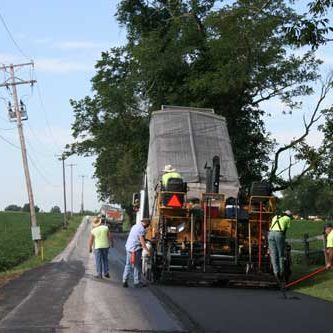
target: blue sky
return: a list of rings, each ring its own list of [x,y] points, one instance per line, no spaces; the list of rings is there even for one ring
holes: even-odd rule
[[[48,1],[42,0],[24,1],[2,0],[0,6],[0,13],[20,49],[17,48],[0,22],[0,64],[24,63],[33,58],[35,64],[34,77],[38,82],[32,89],[28,86],[18,86],[18,93],[27,106],[29,119],[23,123],[29,157],[29,163],[35,202],[42,210],[49,211],[52,206],[59,205],[63,210],[62,173],[61,162],[54,156],[61,153],[65,144],[73,141],[71,137],[71,126],[73,115],[69,102],[69,98],[78,99],[90,93],[90,80],[94,74],[94,66],[101,52],[113,46],[123,43],[125,34],[118,26],[114,17],[117,2],[108,0],[92,1],[66,0]],[[28,201],[23,171],[21,154],[18,148],[19,144],[18,134],[14,123],[9,123],[7,115],[7,103],[11,99],[6,89],[0,87],[0,145],[1,163],[0,210],[11,204],[22,205]],[[78,212],[81,202],[81,175],[87,176],[84,180],[84,208],[94,210],[99,208],[93,176],[92,158],[83,158],[74,156],[66,160],[66,164],[77,164],[73,168],[73,209]],[[70,167],[67,167],[67,207],[71,209]],[[16,76],[29,80],[31,76],[29,70],[19,70]]]
[[[57,205],[63,209],[62,174],[61,162],[54,156],[63,152],[64,145],[72,142],[71,127],[73,120],[73,113],[68,99],[79,99],[90,94],[90,79],[95,75],[94,66],[102,51],[114,46],[124,44],[126,32],[119,27],[114,17],[117,1],[113,0],[88,1],[84,0],[61,0],[53,1],[37,0],[27,1],[1,0],[0,12],[19,48],[14,44],[2,23],[0,22],[0,64],[23,63],[33,58],[36,65],[32,77],[38,81],[32,90],[29,86],[18,86],[19,97],[26,103],[29,119],[24,125],[35,203],[45,211],[49,211],[52,206]],[[22,205],[28,201],[24,177],[18,136],[15,124],[8,121],[7,106],[10,97],[6,89],[0,87],[0,146],[1,164],[0,211],[10,204]],[[291,116],[281,117],[282,105],[277,101],[266,102],[264,107],[274,115],[266,119],[268,128],[280,142],[285,142],[302,131],[302,127],[299,123],[303,115],[310,113],[315,98],[306,99],[304,109]],[[73,156],[65,162],[76,164],[73,168],[73,209],[78,212],[81,202],[81,175],[85,175],[84,198],[85,209],[95,210],[99,208],[93,176],[93,158],[84,158]],[[326,74],[333,65],[333,50],[330,44],[320,50],[321,57],[325,62],[322,73]],[[71,209],[70,184],[70,168],[66,166],[67,180],[67,207]],[[17,71],[17,76],[24,79],[31,79],[31,73],[26,70]],[[309,138],[313,144],[319,143],[320,137],[314,130]],[[325,104],[332,104],[332,96]],[[1,83],[4,78],[1,72]]]

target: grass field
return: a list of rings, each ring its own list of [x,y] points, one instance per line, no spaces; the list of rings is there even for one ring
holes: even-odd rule
[[[299,220],[292,220],[290,230],[289,228],[287,237],[290,238],[303,238],[303,237],[305,233],[309,235],[309,237],[310,237],[322,234],[325,222],[321,221],[317,221]]]
[[[309,279],[294,287],[295,291],[332,301],[333,301],[333,270],[320,274]],[[324,222],[304,221],[292,221],[291,227],[286,237],[296,239],[303,239],[305,233],[309,235],[309,237],[321,235],[323,231]],[[323,254],[309,260],[303,256],[298,254],[293,257],[293,261],[292,270],[293,272],[291,280],[296,279],[306,274],[315,270],[324,265]],[[323,245],[322,241],[310,242],[310,249],[316,249],[320,250],[323,249]],[[292,248],[297,248],[303,246],[300,244],[295,244]]]
[[[31,232],[30,217],[30,213],[14,212],[0,212],[0,272],[8,270],[14,267],[33,256],[33,245]],[[52,234],[59,230],[61,230],[63,226],[63,214],[38,213],[37,216],[37,222],[41,229],[41,233],[43,241],[48,240]]]

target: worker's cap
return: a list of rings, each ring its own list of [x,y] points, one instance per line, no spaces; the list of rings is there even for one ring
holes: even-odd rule
[[[292,214],[290,210],[286,210],[285,212],[284,210],[284,214],[290,217],[292,216]]]
[[[163,172],[172,172],[176,171],[176,169],[172,167],[174,166],[170,165],[165,165]]]
[[[143,218],[142,217],[141,222],[147,225],[148,223],[149,225],[151,221],[150,218]]]

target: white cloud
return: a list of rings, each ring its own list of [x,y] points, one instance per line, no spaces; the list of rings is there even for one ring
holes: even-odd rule
[[[61,42],[53,43],[53,47],[61,49],[107,49],[109,46],[109,44],[105,42],[85,41],[65,41]]]
[[[53,41],[55,40],[49,37],[42,37],[34,40],[33,42],[38,45],[45,45],[49,47],[54,49],[69,50],[89,50],[98,49],[96,50],[104,49],[108,49],[110,46],[110,42],[101,41],[77,40]]]
[[[84,62],[68,60],[69,59],[53,58],[41,58],[35,60],[35,65],[40,71],[58,73],[65,73],[81,71],[89,71],[94,69],[93,64],[89,64]]]
[[[63,58],[40,58],[33,60],[34,62],[35,68],[41,71],[55,73],[65,73],[83,71],[94,71],[94,61],[91,61],[91,63],[79,61],[80,60],[74,60]],[[4,64],[7,65],[11,63],[19,63],[23,60],[15,55],[7,53],[0,53],[0,64]],[[26,58],[24,61],[27,62]]]

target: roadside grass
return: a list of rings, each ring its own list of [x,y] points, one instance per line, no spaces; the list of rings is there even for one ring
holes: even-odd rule
[[[293,290],[305,294],[331,301],[333,301],[333,269],[317,275],[293,287]],[[310,258],[305,258],[305,256],[300,254],[292,254],[292,272],[291,280],[294,280],[303,276],[311,272],[324,265],[324,254],[310,255]],[[292,239],[304,239],[304,234],[308,234],[309,237],[317,236],[322,234],[325,222],[321,221],[317,221],[295,220],[297,221],[292,221],[290,229],[288,232],[287,238]],[[310,243],[310,250],[323,250],[323,241],[315,241]],[[303,249],[303,244],[292,244],[292,249]]]
[[[25,253],[24,257],[20,257],[21,261],[17,264],[12,266],[7,269],[3,269],[0,273],[0,286],[4,284],[7,281],[21,274],[25,271],[39,266],[49,262],[65,248],[75,233],[82,220],[82,216],[74,216],[69,221],[67,229],[63,229],[62,224],[62,215],[58,214],[44,214],[45,217],[37,216],[38,222],[41,227],[43,241],[42,242],[42,250],[40,256],[34,256],[33,251],[33,247],[31,237],[29,213],[26,217],[22,216],[11,217],[6,220],[7,228],[7,237],[9,232],[9,220],[13,223],[19,218],[22,231],[18,233],[17,238],[14,243],[8,243],[6,248],[2,247],[0,251],[5,252],[2,256],[15,251],[16,245],[20,243],[25,243],[24,247],[28,254]],[[5,238],[1,232],[1,227],[3,214],[0,214],[0,242]],[[11,231],[20,229],[16,224]],[[59,215],[59,220],[53,217],[52,215]],[[54,228],[52,234],[50,230]],[[53,227],[49,228],[51,224]],[[57,225],[56,228],[53,224]]]

